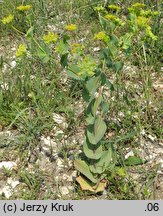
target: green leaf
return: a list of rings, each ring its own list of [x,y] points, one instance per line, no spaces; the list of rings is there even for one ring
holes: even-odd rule
[[[65,43],[67,43],[67,42],[71,37],[66,34],[63,34],[62,36],[64,44]]]
[[[104,97],[100,96],[99,97],[94,99],[94,103],[92,105],[91,109],[93,116],[96,116],[96,113],[103,99],[103,98]]]
[[[107,168],[108,168],[111,162],[112,158],[112,151],[111,147],[107,150],[109,151],[103,151],[101,158],[97,161],[99,162],[93,163],[95,164],[90,165],[90,168],[91,172],[100,174],[104,172],[106,169]]]
[[[105,60],[106,64],[107,67],[110,68],[111,68],[113,63],[112,64],[112,60],[110,56],[111,55],[113,54],[110,52],[110,48],[105,48],[101,50],[100,53],[100,58],[101,60]]]
[[[113,34],[110,38],[111,42],[112,42],[117,46],[119,43],[118,37],[117,36]]]
[[[105,167],[106,169],[108,167],[112,159],[112,149],[110,146],[109,149],[106,151],[104,151],[102,156],[100,160],[97,164],[98,164]]]
[[[116,90],[114,88],[114,86],[107,78],[106,83],[107,87],[112,91]]]
[[[99,77],[97,76],[98,77],[93,77],[89,79],[86,83],[86,88],[91,95],[95,93],[98,87],[98,83]]]
[[[71,64],[71,66],[70,64],[67,70],[67,72],[68,76],[72,78],[77,80],[81,80],[81,79],[78,75],[79,71],[80,73],[80,68],[76,65],[75,64]]]
[[[26,33],[26,35],[25,35],[27,39],[33,37],[33,34],[34,28],[35,27],[31,26]]]
[[[106,61],[106,65],[108,69],[112,67],[113,65],[111,58],[108,58]]]
[[[95,118],[94,116],[91,115],[93,114],[89,113],[86,118],[86,122],[89,124],[94,124]]]
[[[90,171],[95,174],[102,174],[105,170],[105,168],[104,167],[100,165],[95,162],[93,165],[90,165]]]
[[[116,27],[116,25],[112,22],[109,23],[110,27],[110,32],[113,33]]]
[[[112,67],[112,60],[110,56],[111,54],[109,49],[107,48],[105,48],[101,50],[100,53],[100,60],[105,60],[106,64],[107,67],[110,68]]]
[[[68,51],[68,46],[66,42],[65,44],[63,40],[59,41],[56,45],[56,52],[57,52],[61,55],[63,55],[67,53]]]
[[[130,33],[126,33],[122,38],[122,44],[123,44],[122,48],[126,50],[127,49],[131,47],[132,41],[132,34]]]
[[[88,138],[90,142],[90,143],[95,144],[99,143],[98,142],[97,143],[94,135],[94,126],[93,125],[89,125],[86,130],[86,133]]]
[[[102,117],[101,116],[97,116],[96,121],[95,119],[94,129],[94,133],[97,138],[97,140],[99,140],[103,137],[105,133],[107,128],[105,123]]]
[[[83,88],[82,96],[84,100],[84,101],[89,102],[90,98],[89,92],[88,92],[86,88]]]
[[[144,162],[141,158],[134,156],[129,156],[124,162],[125,165],[127,166],[131,166],[144,164]]]
[[[116,57],[118,53],[117,47],[113,44],[115,43],[110,43],[108,48],[109,56]]]
[[[60,62],[63,67],[66,67],[68,64],[68,53],[67,53],[63,55],[62,54]]]
[[[88,165],[85,161],[79,160],[75,160],[74,163],[75,168],[85,176],[91,181],[94,183],[97,183],[98,180],[94,178],[93,174],[91,173]]]
[[[106,30],[106,26],[107,26],[106,20],[102,17],[100,17],[100,23],[103,29]]]
[[[80,69],[77,65],[73,64],[69,64],[68,70],[72,71],[73,73],[78,74],[80,71]]]
[[[86,138],[83,145],[83,150],[86,156],[91,159],[98,160],[102,155],[102,146],[100,143],[97,148],[95,145],[90,144],[88,140]]]
[[[96,162],[96,166],[94,163],[94,165],[92,164],[88,167],[90,167],[90,171],[95,175],[100,174],[99,177],[101,180],[105,178],[107,175],[105,172],[106,168],[104,166],[98,165]],[[108,168],[111,169],[111,165],[113,165],[112,162]]]
[[[106,124],[101,117],[98,116],[96,120],[95,119],[95,124],[93,125],[89,125],[87,128],[86,133],[90,143],[96,145],[103,137],[105,133],[107,128],[106,125]]]
[[[103,87],[106,83],[106,79],[107,79],[105,74],[103,73],[101,73],[101,84]]]
[[[81,78],[76,75],[76,74],[69,70],[67,70],[67,72],[68,76],[76,80],[81,80]]]
[[[109,107],[109,103],[105,101],[103,101],[101,105],[101,108],[103,117],[108,113]]]
[[[113,68],[115,72],[120,72],[118,71],[122,70],[124,64],[122,63],[124,62],[118,61],[120,62],[116,62],[113,66]]]
[[[42,49],[38,49],[37,54],[39,58],[40,58],[43,63],[47,63],[50,59],[49,55],[44,51]]]

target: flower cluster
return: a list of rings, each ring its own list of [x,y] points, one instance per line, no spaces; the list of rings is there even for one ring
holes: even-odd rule
[[[15,16],[11,14],[9,15],[8,16],[3,18],[2,21],[2,23],[6,25],[7,24],[11,23],[13,21],[14,17]]]
[[[128,10],[129,12],[137,15],[140,15],[141,11],[143,11],[142,7],[143,9],[145,6],[145,4],[135,3],[137,4],[132,5],[132,7],[129,7]]]
[[[131,6],[133,7],[129,7],[128,10],[129,12],[135,14],[137,16],[143,16],[148,18],[151,17],[156,16],[160,13],[157,11],[153,11],[149,9],[150,10],[146,10],[142,9],[147,5],[143,4],[137,3],[133,5]]]
[[[136,3],[131,6],[134,8],[143,8],[147,5],[140,3]]]
[[[78,28],[77,27],[75,24],[72,24],[65,26],[65,29],[69,31],[74,31]]]
[[[107,14],[106,16],[105,14],[105,17],[107,20],[111,20],[112,21],[116,24],[120,26],[123,26],[125,23],[120,19],[116,16],[112,14]]]
[[[158,37],[152,33],[152,30],[150,26],[149,25],[146,29],[146,36],[150,38],[155,41],[159,38]]]
[[[72,44],[71,48],[72,46],[71,53],[81,53],[84,49],[85,48],[84,45],[83,45],[76,43],[74,44]]]
[[[20,57],[24,55],[26,52],[26,46],[24,44],[20,44],[16,52],[16,57]]]
[[[33,7],[30,5],[19,5],[16,9],[20,11],[26,11],[31,9]]]
[[[52,32],[48,32],[48,34],[44,34],[43,37],[43,39],[46,44],[55,43],[56,42],[58,38],[58,34]]]
[[[159,12],[157,11],[145,10],[141,10],[140,13],[141,16],[148,17],[146,18],[153,17],[159,15]]]
[[[143,28],[148,26],[149,24],[149,19],[145,17],[141,16],[138,16],[136,19],[136,23],[139,28]]]
[[[108,8],[112,10],[117,11],[121,9],[119,6],[113,5],[109,5]]]
[[[113,21],[117,19],[118,18],[114,15],[112,14],[108,14],[104,17],[109,20],[113,20]]]
[[[102,6],[98,6],[93,8],[95,9],[93,10],[100,12],[105,11],[105,8]]]
[[[132,30],[135,32],[136,32],[141,29],[146,38],[149,38],[153,40],[157,40],[157,36],[155,36],[152,32],[152,28],[150,27],[151,17],[156,16],[159,14],[157,11],[145,10],[141,8],[143,8],[147,5],[144,4],[136,3],[130,8],[128,8],[130,13],[133,16],[130,16],[131,18],[130,22]]]
[[[102,40],[100,41],[108,42],[109,41],[109,37],[106,33],[105,31],[102,31],[94,35],[94,39],[97,40]]]
[[[94,75],[95,73],[96,63],[94,59],[92,58],[90,58],[92,57],[88,55],[86,56],[85,57],[85,58],[78,62],[78,66],[80,70],[78,74],[78,76],[84,79],[87,77],[90,77]]]

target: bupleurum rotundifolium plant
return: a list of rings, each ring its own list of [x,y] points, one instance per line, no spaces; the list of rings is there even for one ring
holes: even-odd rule
[[[105,71],[109,70],[116,74],[120,73],[123,67],[123,62],[126,56],[128,57],[132,52],[133,43],[143,44],[147,41],[153,41],[157,40],[157,36],[153,34],[151,26],[153,17],[158,15],[158,12],[149,10],[145,10],[146,4],[135,3],[132,7],[128,8],[128,17],[120,17],[121,7],[114,5],[109,5],[109,14],[103,6],[95,7],[95,10],[98,15],[102,30],[94,35],[94,40],[100,48],[99,54],[99,58],[84,52],[85,48],[84,44],[76,43],[72,44],[71,40],[79,29],[78,29],[76,24],[70,24],[65,26],[64,33],[60,36],[54,32],[48,32],[44,34],[42,40],[38,43],[33,34],[33,26],[29,25],[29,29],[24,33],[13,26],[14,16],[10,14],[2,19],[3,24],[10,26],[24,37],[24,43],[19,44],[15,57],[20,58],[30,51],[29,44],[32,40],[37,47],[36,53],[43,63],[46,63],[55,57],[54,53],[60,56],[60,64],[67,70],[67,74],[72,78],[81,82],[84,88],[83,95],[84,100],[87,102],[86,115],[86,124],[85,137],[83,147],[84,158],[75,160],[74,165],[80,174],[76,179],[83,190],[87,190],[97,193],[95,192],[103,191],[107,183],[105,180],[106,170],[110,167],[115,165],[113,148],[110,144],[107,148],[104,145],[104,137],[107,130],[107,125],[105,119],[109,109],[109,105],[105,93],[105,87],[107,86],[110,90],[114,88],[108,79]],[[31,10],[33,6],[27,5],[19,5],[16,10],[24,12],[24,16],[26,16],[26,11]]]
[[[151,22],[152,17],[157,15],[159,13],[148,10],[144,10],[145,5],[136,4],[131,8],[129,10],[129,16],[125,19],[119,17],[120,8],[115,5],[108,5],[109,9],[114,11],[114,13],[108,13],[105,9],[100,6],[95,8],[99,16],[99,20],[101,24],[102,30],[98,33],[94,35],[94,39],[100,47],[99,59],[94,68],[90,58],[90,68],[85,68],[85,58],[83,58],[82,63],[83,67],[81,67],[81,59],[75,66],[70,64],[69,64],[67,68],[70,76],[76,78],[75,76],[82,80],[85,89],[84,94],[88,104],[86,111],[86,121],[87,125],[85,133],[85,138],[83,146],[83,151],[86,158],[85,160],[76,160],[74,164],[76,168],[81,174],[77,179],[83,190],[89,190],[93,192],[98,192],[103,190],[107,182],[104,181],[106,174],[106,170],[113,165],[114,167],[114,153],[111,145],[106,149],[103,143],[105,134],[107,129],[105,118],[109,109],[109,104],[105,96],[105,86],[111,88],[111,84],[104,71],[105,67],[117,74],[122,70],[125,57],[131,54],[134,41],[141,43],[152,40],[157,40],[157,36],[152,33]]]

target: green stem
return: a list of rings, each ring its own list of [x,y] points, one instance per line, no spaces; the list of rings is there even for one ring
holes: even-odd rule
[[[32,38],[33,40],[44,53],[47,53],[45,51],[41,46],[36,40],[33,36]]]
[[[147,116],[149,108],[149,85],[148,87],[149,80],[150,76],[149,78],[148,68],[146,54],[146,52],[144,44],[142,43],[143,52],[145,64],[145,90],[146,104],[147,108],[146,112],[146,116]]]
[[[33,40],[44,53],[47,53],[45,51],[41,46],[36,40],[33,36],[32,38]],[[15,27],[13,26],[11,26],[15,31],[22,35],[24,35],[26,34],[22,32]]]
[[[11,27],[17,32],[22,35],[24,35],[26,34],[22,32],[12,25]]]

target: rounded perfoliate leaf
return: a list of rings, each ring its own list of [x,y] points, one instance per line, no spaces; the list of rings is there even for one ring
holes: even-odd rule
[[[40,59],[43,63],[47,63],[50,59],[50,55],[49,57],[48,53],[45,53],[47,52],[41,49],[38,49],[37,54]]]
[[[103,151],[102,154],[101,158],[97,161],[99,162],[93,163],[95,164],[90,165],[90,170],[92,173],[96,173],[100,174],[104,172],[107,168],[111,162],[112,158],[112,149],[110,148],[109,147],[108,151]]]
[[[97,148],[94,144],[93,146],[87,139],[84,141],[83,148],[84,153],[88,158],[92,159],[97,160],[102,156],[102,151],[103,153],[102,149],[102,145],[99,145]]]
[[[73,64],[70,64],[68,68],[67,67],[67,72],[68,76],[76,80],[81,80],[81,79],[78,75],[79,71],[80,73],[80,69],[77,65]]]
[[[104,167],[100,166],[102,165],[98,166],[100,165],[96,163],[94,165],[90,165],[90,171],[95,174],[100,174],[104,172],[105,171]]]
[[[98,180],[94,178],[93,174],[91,173],[88,165],[85,161],[81,160],[75,160],[74,163],[75,168],[86,177],[92,182],[95,183],[97,183]]]
[[[109,107],[109,103],[105,101],[103,101],[103,103],[101,105],[102,115],[104,116],[108,113]]]
[[[101,97],[100,95],[97,99],[96,97],[92,103],[91,109],[93,116],[96,116],[96,113],[103,99],[102,95]]]
[[[93,77],[89,79],[86,83],[86,88],[88,91],[90,95],[94,94],[96,91],[98,87],[98,83],[99,77]]]
[[[124,63],[123,65],[123,62],[119,61],[117,62],[115,62],[115,64],[113,66],[114,71],[117,72],[121,71],[123,67]]]
[[[94,124],[95,118],[91,113],[89,113],[86,118],[86,122],[89,124]]]
[[[56,45],[56,52],[60,54],[61,55],[63,55],[67,53],[68,51],[68,45],[66,42],[65,44],[63,40],[59,41]]]
[[[95,124],[93,125],[89,125],[87,129],[87,136],[90,143],[96,145],[103,137],[105,133],[107,128],[106,125],[106,124],[101,117],[98,116],[96,120],[95,119]]]
[[[122,46],[123,44],[122,49],[126,49],[125,50],[131,47],[132,41],[132,36],[134,36],[130,33],[127,33],[121,38],[122,42]]]

